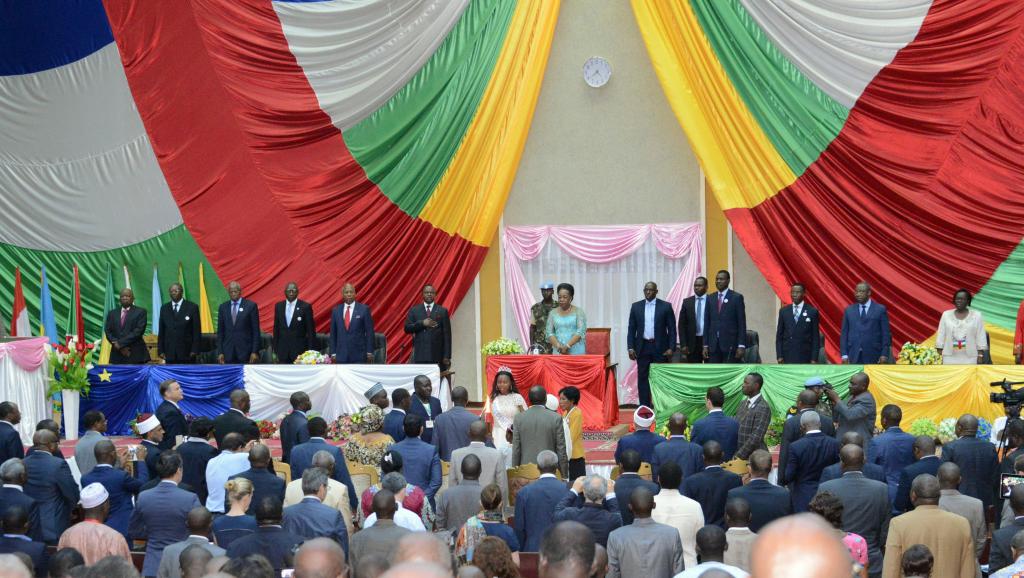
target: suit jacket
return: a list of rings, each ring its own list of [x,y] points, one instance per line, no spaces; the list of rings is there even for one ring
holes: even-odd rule
[[[290,326],[287,322],[286,311],[286,301],[281,301],[275,304],[274,322],[272,337],[272,347],[280,364],[291,364],[298,356],[306,351],[318,349],[316,335],[316,330],[313,307],[310,303],[297,299]]]
[[[482,487],[478,480],[464,480],[461,484],[447,489],[438,500],[436,527],[439,531],[457,532],[465,523],[468,519],[480,512],[481,507],[480,496]]]
[[[622,453],[630,449],[636,450],[640,455],[643,462],[652,463],[654,455],[655,448],[666,441],[663,437],[648,430],[642,429],[637,429],[634,433],[626,435],[619,439],[614,454],[615,463],[621,463],[621,459]]]
[[[696,300],[696,296],[690,296],[683,300],[678,317],[678,336],[680,347],[688,347],[691,353],[695,352],[699,354],[702,352],[696,352],[697,344],[697,331]],[[704,304],[706,313],[707,306],[709,302],[705,294]],[[706,318],[706,315],[702,313],[702,317]]]
[[[870,364],[877,363],[881,356],[885,356],[891,359],[892,340],[888,315],[885,306],[872,300],[865,316],[861,319],[860,312],[860,304],[855,303],[850,305],[845,309],[842,322],[840,341],[840,354],[854,364],[866,363]]]
[[[847,532],[858,534],[867,542],[869,559],[869,571],[874,575],[880,574],[882,567],[881,563],[882,551],[886,541],[890,519],[890,503],[888,497],[888,488],[884,483],[868,479],[860,472],[847,472],[841,478],[823,483],[819,487],[818,492],[830,492],[838,497],[843,504],[842,529]]]
[[[788,452],[791,444],[802,437],[803,433],[800,426],[800,417],[804,412],[812,410],[807,409],[801,411],[794,415],[788,417],[784,422],[781,439],[779,458],[780,469],[779,474],[779,484],[786,485],[788,484],[785,471],[785,466],[788,462]],[[819,416],[821,420],[821,430],[825,435],[835,437],[835,430],[831,418],[823,415],[819,411]]]
[[[817,309],[804,302],[799,320],[794,319],[792,304],[781,308],[778,315],[776,335],[776,357],[783,359],[784,363],[796,363],[805,364],[817,360],[818,352],[820,347],[819,318],[819,313]]]
[[[251,468],[228,479],[241,478],[248,479],[253,484],[253,497],[246,513],[250,515],[255,515],[255,511],[256,505],[266,497],[276,497],[283,503],[285,495],[285,489],[286,483],[284,479],[271,472],[264,468],[256,469]]]
[[[942,461],[936,456],[926,456],[907,466],[901,471],[895,500],[893,504],[893,514],[899,514],[913,510],[914,507],[910,500],[910,491],[913,479],[922,474],[937,475],[937,471]]]
[[[23,459],[28,479],[24,487],[25,494],[37,501],[41,531],[40,539],[49,544],[55,544],[68,525],[71,512],[79,502],[79,488],[72,475],[69,467],[65,460],[57,458],[45,451],[32,452]]]
[[[358,498],[344,456],[340,448],[319,437],[311,437],[307,442],[294,446],[291,451],[289,464],[292,472],[292,479],[300,479],[303,472],[311,466],[313,457],[317,451],[328,451],[335,459],[335,467],[332,479],[344,484],[347,488],[350,507],[354,513],[358,507]]]
[[[158,570],[157,578],[181,578],[180,563],[180,556],[183,551],[193,544],[201,546],[206,550],[210,552],[213,557],[222,556],[226,554],[226,550],[214,544],[206,538],[191,535],[185,540],[168,546],[164,548],[163,554],[160,566]]]
[[[597,543],[606,547],[609,533],[622,526],[622,520],[618,501],[615,497],[604,500],[601,504],[586,503],[584,497],[569,491],[555,507],[553,523],[564,521],[575,521],[587,526],[593,533]]]
[[[214,419],[214,437],[219,448],[222,445],[224,437],[230,433],[240,433],[247,441],[260,440],[259,429],[256,423],[241,412],[232,408]]]
[[[703,471],[693,475],[684,480],[683,493],[688,497],[700,503],[704,514],[705,524],[709,525],[713,524],[724,528],[724,512],[729,490],[743,486],[741,477],[718,466],[716,467],[706,467]]]
[[[307,442],[310,438],[307,416],[303,413],[294,410],[283,419],[279,430],[282,450],[282,462],[289,463],[291,451],[294,446]]]
[[[363,559],[371,557],[378,557],[384,560],[389,560],[391,555],[400,539],[411,532],[406,529],[396,525],[393,520],[380,520],[370,527],[362,529],[353,536],[351,542],[349,566],[358,569]],[[359,578],[359,574],[353,574],[353,578]]]
[[[128,539],[128,525],[134,509],[133,498],[147,481],[145,475],[141,479],[132,477],[127,471],[107,465],[99,465],[81,479],[83,488],[92,483],[100,483],[106,490],[109,496],[110,508],[105,525],[121,533]]]
[[[530,552],[537,552],[540,548],[540,544],[543,534],[553,523],[555,508],[568,491],[565,483],[554,477],[545,476],[523,487],[516,496],[514,521],[516,536],[519,542],[521,551]]]
[[[254,533],[234,540],[227,549],[227,556],[232,559],[243,557],[253,554],[259,554],[267,558],[278,576],[283,568],[293,567],[294,550],[303,542],[302,538],[281,527],[271,526],[259,526]]]
[[[827,466],[837,462],[840,446],[839,442],[834,438],[827,436],[819,431],[807,434],[802,438],[791,444],[786,465],[786,474],[785,479],[791,481],[792,487],[793,510],[797,513],[806,512],[808,504],[817,491],[822,470]]]
[[[283,529],[305,540],[309,540],[321,537],[330,538],[342,546],[348,556],[349,542],[348,534],[343,516],[337,509],[324,505],[314,496],[306,496],[299,504],[292,505],[284,509],[282,524]]]
[[[451,359],[451,328],[449,314],[446,308],[435,302],[432,306],[430,317],[437,322],[437,326],[429,328],[422,323],[428,317],[423,303],[418,303],[409,310],[404,327],[405,333],[413,335],[413,363],[431,363],[440,364],[443,359]]]
[[[673,462],[680,466],[683,476],[678,490],[682,491],[684,480],[702,470],[704,466],[702,447],[695,443],[691,443],[682,436],[673,436],[668,440],[655,446],[653,449],[651,462],[653,482],[659,483],[658,475],[662,465]]]
[[[159,312],[158,325],[159,331],[157,345],[159,354],[163,355],[166,362],[170,364],[194,363],[196,354],[198,356],[201,337],[201,328],[200,311],[196,303],[182,299],[177,314],[173,310],[173,302],[168,302],[162,305]]]
[[[205,441],[194,438],[186,438],[185,442],[176,448],[182,459],[182,485],[187,485],[192,488],[201,502],[205,505],[208,494],[208,490],[205,472],[207,464],[220,453],[215,447]]]
[[[974,555],[974,546],[968,521],[961,516],[943,511],[934,505],[921,505],[914,510],[891,520],[885,548],[883,564],[883,578],[900,578],[902,554],[912,545],[922,544],[928,547],[934,557],[932,576],[947,578],[972,578],[976,576],[978,563]]]
[[[11,458],[23,459],[25,455],[24,447],[18,430],[7,422],[0,422],[0,464]]]
[[[144,462],[147,472],[147,478],[150,480],[158,480],[159,478],[156,472],[156,467],[160,453],[163,451],[159,445],[149,440],[144,439],[140,443],[146,450],[146,454]]]
[[[989,560],[989,574],[990,576],[997,571],[1013,563],[1014,561],[1010,544],[1016,533],[1024,530],[1024,518],[1016,518],[1012,525],[998,529],[992,533],[992,541]]]
[[[470,425],[480,419],[477,415],[461,406],[455,406],[436,417],[434,421],[434,431],[432,437],[432,443],[438,450],[440,457],[443,461],[450,461],[452,452],[457,449],[468,446],[470,442],[468,429]]]
[[[176,443],[176,439],[179,435],[185,437],[188,433],[188,425],[183,412],[170,401],[164,400],[158,407],[156,411],[156,415],[165,432],[164,437],[159,445],[161,449],[166,450],[173,449]]]
[[[834,417],[837,423],[836,434],[837,439],[841,439],[844,434],[849,431],[855,431],[861,434],[865,444],[869,444],[874,434],[876,415],[876,401],[869,390],[857,396],[846,400],[840,400],[834,407]]]
[[[120,321],[122,308],[118,307],[108,312],[104,328],[107,338],[111,343],[118,342],[119,347],[126,347],[130,350],[128,356],[124,356],[117,347],[111,350],[110,359],[110,364],[145,364],[150,358],[143,338],[147,325],[147,313],[145,309],[133,305],[128,309],[123,326]]]
[[[465,456],[471,454],[475,455],[480,459],[482,467],[479,482],[484,487],[492,483],[498,484],[502,491],[502,495],[507,503],[509,496],[505,463],[500,451],[481,442],[471,442],[466,447],[454,450],[451,456],[449,472],[449,488],[459,485],[462,481],[461,466],[462,461]]]
[[[16,488],[8,487],[0,487],[0,516],[4,515],[8,508],[16,506],[20,507],[29,515],[29,531],[28,535],[34,540],[42,540],[42,531],[40,519],[39,505],[34,499],[23,491]]]
[[[751,568],[752,549],[757,537],[756,533],[748,528],[741,528],[735,527],[727,529],[726,536],[728,548],[725,552],[723,563],[732,566],[739,568],[744,571],[749,573]]]
[[[417,396],[413,395],[408,413],[421,416],[426,424],[420,437],[426,443],[433,443],[433,438],[434,430],[436,426],[432,421],[441,416],[442,410],[440,400],[432,395],[429,400],[430,412],[429,416],[425,407]]]
[[[331,316],[330,333],[330,352],[335,355],[335,363],[367,363],[367,356],[373,354],[375,350],[375,340],[374,325],[370,309],[367,305],[354,301],[348,329],[344,322],[344,303],[334,308]]]
[[[763,479],[752,479],[746,485],[731,489],[727,493],[727,500],[736,497],[744,498],[750,505],[751,513],[751,522],[749,526],[752,531],[759,532],[764,526],[778,518],[792,514],[790,493],[786,488],[774,485]]]
[[[764,436],[771,421],[771,410],[765,398],[761,395],[753,406],[749,406],[749,398],[740,402],[736,418],[739,424],[736,457],[747,460],[752,452],[758,449],[768,450],[764,440]]]
[[[880,465],[869,463],[865,463],[861,471],[868,479],[886,483],[886,478],[884,469]],[[840,478],[842,474],[841,468],[841,464],[837,462],[824,468],[819,479],[819,484]],[[909,485],[908,487],[908,499],[909,497]]]
[[[984,549],[988,529],[982,504],[980,500],[963,494],[956,490],[942,490],[939,502],[939,509],[961,515],[969,521],[974,539],[976,557],[980,557]]]
[[[539,453],[544,450],[553,450],[558,457],[560,465],[560,471],[568,473],[568,464],[562,419],[558,414],[547,409],[543,406],[536,405],[531,407],[515,416],[513,422],[513,465],[517,466],[526,463],[535,463]]]
[[[403,461],[403,473],[409,483],[419,487],[424,490],[428,498],[433,498],[442,485],[440,458],[435,447],[418,438],[407,438],[401,442],[394,444],[391,449],[401,454]]]
[[[607,578],[637,577],[652,578],[671,578],[682,571],[684,567],[683,550],[680,538],[676,528],[655,522],[652,518],[644,518],[614,531],[609,535],[607,549],[609,563]]]
[[[980,499],[985,506],[986,510],[995,503],[999,481],[999,466],[995,447],[991,442],[974,437],[963,437],[943,446],[942,461],[952,461],[960,467],[961,473],[960,492],[966,495]]]
[[[29,556],[32,560],[35,571],[35,577],[44,578],[48,575],[48,557],[46,553],[46,543],[15,537],[6,537],[0,536],[0,554],[12,554],[20,552]]]
[[[87,474],[96,466],[95,449],[95,444],[104,439],[104,435],[94,430],[86,430],[74,447],[74,454],[75,460],[81,476]]]
[[[231,314],[233,304],[230,300],[220,304],[218,310],[217,333],[217,341],[220,354],[224,355],[225,363],[232,364],[238,364],[249,363],[250,355],[260,351],[260,321],[257,303],[241,297],[239,304],[237,315],[233,322]]]
[[[671,304],[661,299],[656,298],[653,323],[655,346],[655,351],[660,355],[665,351],[675,349],[677,340],[675,316]],[[642,350],[644,339],[646,300],[641,300],[632,304],[629,315],[627,330],[627,349],[633,349],[638,355]]]
[[[190,510],[201,505],[195,494],[178,488],[173,482],[161,481],[155,488],[140,493],[129,523],[129,533],[133,538],[146,539],[146,554],[142,572],[142,576],[156,576],[165,546],[188,539],[187,516]]]
[[[872,439],[868,445],[867,456],[868,461],[882,466],[885,471],[890,503],[895,502],[901,473],[904,468],[915,462],[913,446],[915,437],[894,426]]]
[[[744,296],[728,288],[725,293],[721,311],[718,311],[718,292],[709,294],[705,303],[705,344],[712,352],[721,351],[731,355],[739,346],[746,346],[746,326]]]
[[[633,522],[634,517],[628,506],[630,502],[630,497],[634,490],[640,487],[646,488],[653,494],[657,494],[660,490],[659,486],[654,482],[641,478],[637,473],[622,473],[615,483],[614,491],[619,507],[620,515],[623,521],[623,525],[628,525]]]
[[[723,453],[726,461],[733,459],[737,448],[739,424],[737,420],[725,414],[721,411],[715,411],[700,419],[693,424],[691,432],[691,441],[702,447],[705,442],[713,440],[718,442],[722,447]]]
[[[382,428],[382,431],[392,437],[395,442],[405,439],[404,426],[405,411],[393,407],[385,416],[384,424]]]

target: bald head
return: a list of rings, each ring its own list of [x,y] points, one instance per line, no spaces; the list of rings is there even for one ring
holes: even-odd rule
[[[812,389],[805,389],[798,394],[797,402],[798,406],[802,409],[815,407],[818,403],[819,397],[818,393]]]
[[[205,536],[209,535],[212,524],[212,514],[207,508],[200,506],[189,511],[186,522],[191,534]]]
[[[581,576],[587,576],[595,558],[595,538],[591,530],[579,522],[571,521],[562,521],[549,528],[543,535],[540,547],[539,574],[540,578],[565,578]]]
[[[249,452],[249,460],[250,464],[253,469],[266,469],[269,465],[271,461],[271,455],[269,446],[260,443],[253,445]]]
[[[919,459],[922,457],[935,454],[936,447],[934,438],[930,436],[923,436],[923,435],[915,438],[914,444],[913,445],[915,453]]]
[[[722,463],[723,459],[723,451],[721,445],[716,441],[712,440],[704,443],[703,448],[703,457],[705,465],[718,465]]]
[[[976,435],[978,428],[978,421],[977,417],[971,414],[964,414],[957,420],[956,427],[956,435],[959,437],[972,437]]]
[[[346,575],[347,570],[344,551],[335,541],[327,538],[317,538],[303,543],[294,557],[295,574],[304,578],[340,578]]]
[[[751,511],[749,502],[745,498],[735,497],[727,501],[725,511],[725,519],[728,527],[748,527],[751,520]]]
[[[590,576],[596,578],[603,578],[606,576],[608,568],[608,557],[606,548],[600,544],[596,544],[595,547],[594,559],[590,571]]]
[[[938,467],[937,476],[941,490],[957,489],[960,483],[961,477],[961,472],[959,466],[953,462],[945,462]]]
[[[468,430],[470,441],[485,442],[487,435],[487,424],[481,420],[477,420],[470,423]]]
[[[671,415],[668,422],[668,427],[670,434],[674,436],[679,435],[684,435],[687,427],[687,419],[685,415],[677,412]]]
[[[406,563],[421,563],[432,564],[448,571],[450,577],[452,566],[451,553],[447,546],[441,540],[431,533],[423,532],[415,532],[403,536],[399,541],[392,556],[391,563],[395,565]]]
[[[865,457],[863,449],[859,446],[852,444],[847,444],[841,448],[840,453],[841,468],[843,472],[852,471],[861,471],[864,465]]]
[[[116,449],[114,444],[108,439],[99,440],[94,447],[94,453],[97,463],[112,465],[116,462]]]
[[[863,436],[859,433],[850,431],[842,434],[840,441],[843,446],[852,444],[860,447],[864,449],[864,441]]]
[[[911,488],[911,499],[915,506],[922,505],[937,505],[940,497],[940,486],[937,478],[929,474],[921,474],[914,478]]]
[[[373,497],[372,504],[372,508],[378,519],[392,519],[396,509],[396,504],[394,495],[391,491],[384,489],[380,489]]]
[[[629,501],[629,507],[635,518],[649,518],[654,507],[654,497],[651,491],[644,487],[640,487],[632,491]]]
[[[35,432],[32,439],[33,443],[33,447],[40,448],[52,453],[53,449],[57,447],[59,440],[56,434],[51,431],[44,429],[40,429]]]
[[[751,559],[751,574],[760,578],[790,578],[796,576],[848,576],[850,572],[850,558],[847,550],[839,540],[834,529],[819,516],[805,513],[781,518],[762,528],[753,547]]]
[[[231,392],[229,396],[231,407],[239,410],[243,412],[248,412],[249,408],[249,394],[243,389],[236,389]]]
[[[451,572],[434,564],[429,564],[408,562],[393,566],[380,576],[383,578],[451,578]]]

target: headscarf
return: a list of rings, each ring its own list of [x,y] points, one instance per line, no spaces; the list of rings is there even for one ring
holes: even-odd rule
[[[380,407],[371,404],[361,409],[359,413],[360,420],[358,425],[360,433],[365,434],[376,432],[381,430],[384,422],[384,412]]]

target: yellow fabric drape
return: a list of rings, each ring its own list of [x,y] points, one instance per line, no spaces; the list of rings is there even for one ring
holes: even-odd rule
[[[201,332],[206,333],[214,333],[214,328],[211,310],[205,285],[204,270],[203,264],[199,263],[199,296],[198,305],[200,312],[200,316]]]
[[[419,217],[450,234],[458,235],[479,246],[488,246],[493,237],[515,175],[527,136],[546,67],[560,6],[560,0],[520,0],[510,23],[503,48],[473,121],[443,177]],[[477,207],[476,211],[466,212],[465,207]]]
[[[1002,406],[989,402],[989,394],[1003,391],[988,384],[1005,378],[1011,381],[1024,381],[1024,366],[1005,365],[959,366],[943,366],[871,365],[863,368],[870,378],[870,390],[876,399],[879,413],[885,404],[892,403],[900,406],[903,412],[903,426],[905,430],[917,418],[926,418],[935,421],[968,413],[980,416],[990,421],[1004,415]]]
[[[632,0],[632,7],[657,75],[674,113],[688,137],[712,188],[723,210],[754,207],[794,181],[796,177],[778,153],[748,109],[724,71],[687,0]]]

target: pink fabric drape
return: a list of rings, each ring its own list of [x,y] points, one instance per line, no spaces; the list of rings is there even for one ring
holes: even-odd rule
[[[522,343],[529,345],[530,309],[535,299],[522,271],[521,262],[536,259],[549,239],[571,256],[589,263],[609,263],[634,253],[651,237],[660,253],[671,259],[687,258],[686,264],[665,298],[678,311],[684,298],[692,293],[693,282],[703,271],[703,232],[699,223],[596,226],[518,226],[505,228],[503,243],[505,253],[504,270],[506,289]],[[624,387],[635,389],[636,379],[636,364],[630,361],[628,371],[622,382]],[[623,303],[623,315],[628,315],[628,304]]]
[[[0,360],[10,356],[15,363],[24,371],[35,371],[47,360],[45,346],[48,341],[46,337],[36,338],[14,341],[6,343],[0,343]]]

